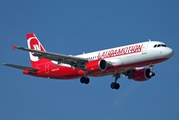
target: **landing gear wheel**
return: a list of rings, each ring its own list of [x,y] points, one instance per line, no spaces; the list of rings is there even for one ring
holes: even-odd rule
[[[88,78],[85,79],[85,84],[88,84],[90,81],[90,79]]]
[[[114,89],[118,90],[120,88],[120,84],[115,82],[112,82],[110,86],[111,86],[112,89]]]
[[[153,74],[153,72],[151,70],[149,73],[150,78]]]
[[[150,64],[149,67],[151,71],[150,76],[154,77],[155,76],[155,72],[153,72],[153,70],[154,64]]]
[[[85,77],[81,77],[80,80],[81,83],[85,83],[85,79],[87,79]]]
[[[111,86],[112,89],[115,89],[115,84],[116,86],[115,82],[112,82],[110,86]]]
[[[155,72],[154,73],[153,71],[152,76],[155,76]]]
[[[118,89],[120,88],[120,84],[118,83],[117,82],[117,81],[120,77],[120,73],[116,73],[112,76],[115,77],[115,81],[111,83],[110,87],[113,89],[119,90]]]
[[[118,83],[116,83],[115,89],[118,90],[120,88],[120,84]]]
[[[80,80],[81,84],[82,83],[88,84],[90,81],[90,79],[85,77],[81,77]]]

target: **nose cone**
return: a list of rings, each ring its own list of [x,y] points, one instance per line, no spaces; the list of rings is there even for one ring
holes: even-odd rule
[[[171,58],[173,56],[174,52],[171,48],[167,47],[169,48],[166,48],[165,53],[166,58]]]

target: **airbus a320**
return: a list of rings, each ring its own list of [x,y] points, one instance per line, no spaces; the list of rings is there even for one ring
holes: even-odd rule
[[[102,76],[111,75],[114,77],[114,81],[110,85],[111,88],[116,90],[120,88],[120,84],[116,81],[120,78],[121,75],[127,76],[129,80],[130,79],[137,81],[146,81],[152,78],[155,74],[153,71],[153,65],[167,60],[173,56],[173,50],[169,47],[167,47],[165,43],[158,41],[151,41],[151,40],[144,42],[118,47],[82,54],[73,56],[71,55],[66,55],[49,52],[46,51],[34,33],[26,34],[27,44],[28,44],[28,48],[23,47],[19,46],[13,46],[13,49],[17,49],[29,52],[31,64],[31,67],[24,66],[11,64],[5,64],[3,65],[23,70],[23,74],[39,77],[55,79],[66,80],[80,78],[80,82],[84,84],[89,84],[90,80],[89,77],[98,77]]]

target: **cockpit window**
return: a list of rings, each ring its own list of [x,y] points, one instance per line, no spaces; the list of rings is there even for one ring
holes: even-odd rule
[[[168,47],[164,44],[162,44],[162,47]]]
[[[159,43],[157,47],[161,47],[161,43],[160,45]]]
[[[159,47],[168,47],[164,44],[158,44],[154,45],[154,48]]]

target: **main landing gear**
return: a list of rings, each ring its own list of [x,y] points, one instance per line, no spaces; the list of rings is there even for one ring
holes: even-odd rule
[[[80,78],[80,82],[82,83],[89,84],[90,80],[86,75],[87,71],[84,71],[84,76]]]
[[[110,87],[113,89],[119,90],[118,89],[120,88],[120,84],[118,83],[117,82],[118,78],[120,78],[120,74],[114,74],[115,80],[115,81],[111,83]],[[80,82],[86,84],[87,84],[91,81],[90,80],[88,77],[84,77],[84,76],[80,78]]]
[[[81,77],[80,80],[81,84],[82,83],[88,84],[90,81],[91,80],[87,77]]]
[[[118,89],[120,88],[120,84],[118,83],[117,82],[118,78],[120,78],[120,74],[114,74],[115,80],[115,81],[111,83],[110,87],[113,89],[119,90]]]

